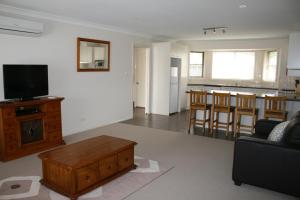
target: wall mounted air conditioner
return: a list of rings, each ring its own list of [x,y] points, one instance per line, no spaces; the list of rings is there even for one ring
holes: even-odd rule
[[[26,36],[35,37],[40,36],[43,32],[43,24],[41,23],[31,21],[27,20],[20,19],[9,17],[4,16],[0,16],[0,33],[9,34]]]

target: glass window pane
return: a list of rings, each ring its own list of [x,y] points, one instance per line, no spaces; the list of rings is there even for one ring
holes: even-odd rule
[[[198,76],[202,77],[202,65],[190,65],[189,68],[189,76]]]
[[[236,54],[235,52],[234,69],[235,67],[234,71],[235,79],[247,80],[251,80],[254,79],[255,58],[255,53],[253,52],[237,52]]]
[[[213,52],[212,71],[212,78],[215,79],[229,79],[231,78],[230,71],[229,69],[232,67],[234,58],[234,54],[231,52]]]
[[[276,79],[276,66],[269,66],[265,68],[264,67],[263,74],[263,80],[265,81],[274,82]]]
[[[277,52],[269,52],[269,65],[277,65]]]
[[[255,57],[255,53],[253,52],[213,52],[212,74],[212,78],[215,79],[227,79],[246,80],[250,80],[254,79]]]
[[[191,52],[190,55],[189,63],[192,64],[198,64],[202,65],[203,63],[203,54],[202,52],[198,53],[200,52]]]
[[[271,51],[273,52],[268,52],[267,57],[267,64],[264,66],[263,71],[263,81],[274,82],[276,81],[277,66],[277,62],[278,52],[276,51]]]

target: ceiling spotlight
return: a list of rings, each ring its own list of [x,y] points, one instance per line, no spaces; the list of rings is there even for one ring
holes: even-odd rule
[[[205,36],[206,35],[210,33],[216,34],[218,31],[218,33],[222,33],[225,34],[226,32],[226,28],[229,28],[227,27],[206,27],[208,28],[203,28],[203,32]]]
[[[242,9],[247,8],[247,5],[245,4],[240,4],[239,7],[240,8]]]

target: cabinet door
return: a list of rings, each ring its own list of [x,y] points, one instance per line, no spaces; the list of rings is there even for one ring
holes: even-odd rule
[[[288,59],[287,68],[290,70],[300,70],[300,59],[299,55],[300,51],[300,33],[291,33],[289,39],[288,57]]]
[[[60,106],[60,102],[52,102],[45,105],[47,106],[42,109],[44,109],[46,108],[47,113],[46,111],[45,124],[45,131],[47,140],[51,142],[57,141],[57,142],[62,140],[62,126],[61,117]]]
[[[53,142],[58,142],[62,140],[61,132],[51,132],[47,134],[48,141]]]
[[[61,106],[59,101],[54,101],[56,102],[51,102],[46,104],[46,111],[49,112],[60,112],[61,108]]]
[[[16,152],[18,150],[19,146],[18,128],[18,124],[14,117],[15,115],[15,110],[13,109],[5,109],[7,108],[3,109],[3,130],[5,146],[5,151],[7,154],[11,154]]]
[[[2,111],[3,119],[11,118],[16,116],[16,112],[14,108],[15,107],[10,107],[6,108],[2,108],[4,109]]]

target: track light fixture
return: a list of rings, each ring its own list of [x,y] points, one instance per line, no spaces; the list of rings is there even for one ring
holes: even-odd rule
[[[210,27],[206,28],[203,28],[204,34],[205,35],[206,35],[210,32],[214,33],[214,34],[220,31],[221,32],[224,34],[226,33],[226,29],[229,27]]]

